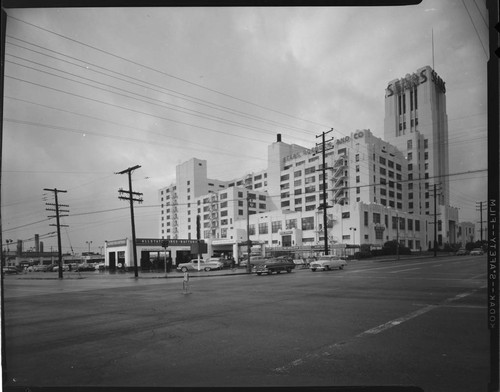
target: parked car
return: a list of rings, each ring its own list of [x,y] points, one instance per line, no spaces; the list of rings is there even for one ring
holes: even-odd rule
[[[218,269],[223,269],[223,263],[219,261],[208,261],[211,259],[204,260],[200,259],[200,270],[208,271]],[[177,266],[177,271],[183,271],[181,272],[192,271],[198,271],[198,259],[194,259],[187,263],[182,263]]]
[[[1,268],[3,269],[2,270],[3,274],[19,274],[21,271],[17,268],[14,266],[5,266]]]
[[[86,271],[94,271],[95,269],[94,265],[93,264],[81,263],[83,264],[79,264],[75,269],[75,271],[81,272]]]
[[[230,267],[231,265],[231,259],[229,259],[218,257],[211,257],[206,260],[210,262],[216,261],[214,262],[219,262],[223,264],[223,267]]]
[[[325,255],[318,258],[318,260],[311,262],[310,267],[311,271],[315,272],[317,270],[329,270],[337,268],[342,270],[347,263],[345,259],[343,259],[338,256],[332,255]]]
[[[471,250],[470,255],[483,255],[484,253],[482,249],[480,248],[473,248],[475,249]]]
[[[98,263],[95,267],[95,269],[100,271],[105,270],[105,263],[101,262],[103,263]]]
[[[274,271],[278,274],[283,271],[289,273],[295,268],[295,264],[291,259],[285,258],[280,259],[276,258],[274,259],[265,259],[262,263],[254,264],[254,269],[257,275],[262,275],[263,273],[272,274]]]
[[[457,256],[461,256],[469,254],[467,253],[469,252],[465,249],[462,248],[458,250],[455,254]]]
[[[69,271],[69,266],[67,265],[63,265],[62,267],[62,271]],[[59,271],[59,265],[55,265],[52,270],[52,271],[57,272]]]
[[[50,271],[50,265],[34,265],[33,267],[33,271],[38,272],[45,272]]]
[[[270,257],[266,257],[252,256],[250,260],[250,265],[253,266],[264,263],[267,261],[273,259]],[[248,262],[248,258],[246,258],[240,261],[240,266],[247,266]]]

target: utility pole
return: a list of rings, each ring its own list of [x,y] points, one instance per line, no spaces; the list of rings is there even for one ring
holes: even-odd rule
[[[50,224],[50,226],[57,226],[58,248],[58,276],[61,280],[63,277],[63,268],[62,251],[61,238],[60,227],[68,227],[68,225],[60,225],[60,217],[67,216],[61,213],[69,213],[69,210],[61,209],[59,207],[70,207],[67,205],[59,204],[58,199],[58,193],[66,193],[66,190],[59,190],[56,188],[52,189],[44,188],[45,191],[49,191],[54,193],[55,199],[55,203],[45,203],[49,206],[53,206],[56,208],[46,208],[47,211],[55,211],[57,215],[53,216],[49,216],[49,218],[56,218],[56,224]]]
[[[250,273],[251,271],[250,258],[251,250],[250,231],[250,225],[249,220],[250,222],[249,215],[249,210],[251,202],[252,199],[250,197],[248,193],[247,196],[247,255],[248,259],[247,264],[247,272]]]
[[[322,141],[320,144],[316,143],[316,146],[321,145],[322,147],[322,165],[323,179],[322,183],[323,187],[323,203],[320,204],[318,208],[323,210],[323,217],[324,239],[324,254],[327,255],[329,254],[328,247],[328,241],[327,218],[327,208],[330,208],[332,206],[328,206],[326,195],[327,194],[326,189],[326,158],[325,154],[326,150],[326,144],[325,135],[333,131],[333,127],[330,131],[326,132],[322,132],[322,134],[315,137],[317,138],[321,137]],[[331,141],[334,139],[332,138],[327,141]],[[330,149],[329,150],[333,149],[333,145]]]
[[[142,166],[137,165],[114,174],[123,174],[128,173],[129,189],[127,192],[120,188],[119,191],[120,194],[119,199],[124,200],[129,200],[130,204],[131,221],[132,231],[133,259],[134,257],[134,273],[136,278],[138,277],[137,254],[134,214],[133,203],[135,201],[142,203],[143,200],[141,196],[144,194],[132,191],[132,186],[131,173]],[[128,196],[123,196],[124,193]],[[135,195],[138,198],[134,198]]]
[[[434,207],[434,244],[433,248],[434,253],[434,257],[437,257],[437,232],[438,228],[437,219],[438,214],[437,213],[437,197],[438,193],[437,190],[437,186],[435,183],[433,186]]]
[[[482,201],[480,202],[476,202],[476,211],[480,211],[480,234],[481,244],[483,241],[483,222],[486,222],[484,221],[483,220],[483,210],[486,209],[486,205],[485,204],[483,208],[483,203],[487,203]]]

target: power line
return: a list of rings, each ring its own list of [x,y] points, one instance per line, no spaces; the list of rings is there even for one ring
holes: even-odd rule
[[[320,126],[325,128],[325,125],[304,119],[257,104],[234,96],[199,84],[154,68],[106,51],[96,47],[77,40],[30,23],[9,15],[9,17],[20,22],[50,33],[79,44],[90,48],[113,57],[127,62],[134,65],[139,66],[162,75],[175,79],[188,84],[235,100],[272,112],[288,117]]]

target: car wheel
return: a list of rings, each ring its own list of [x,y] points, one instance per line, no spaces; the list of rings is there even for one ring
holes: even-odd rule
[[[279,274],[282,272],[279,270],[277,270],[276,273]]]
[[[344,269],[344,267],[345,266],[341,265],[340,264],[339,269],[343,270],[341,269]]]
[[[209,267],[205,267],[204,270],[208,272],[209,271],[212,269]]]
[[[324,271],[326,271],[330,270],[330,267],[329,266],[325,266]]]
[[[314,268],[312,268],[311,271],[314,272],[317,270]]]
[[[291,273],[292,269],[291,271],[291,268],[287,268],[286,271],[287,273]]]
[[[261,276],[263,274],[261,272],[257,272],[257,275]]]
[[[189,270],[185,267],[182,267],[181,270],[182,272],[186,272]]]

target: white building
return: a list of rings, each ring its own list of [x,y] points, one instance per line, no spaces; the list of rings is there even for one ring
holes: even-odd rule
[[[391,81],[386,90],[385,129],[384,140],[374,136],[370,130],[358,130],[325,146],[325,171],[322,166],[322,153],[317,147],[309,148],[284,142],[279,133],[276,141],[268,146],[268,164],[266,169],[228,181],[207,179],[207,162],[194,158],[176,167],[176,183],[159,190],[161,207],[159,238],[196,239],[196,217],[200,216],[200,235],[208,244],[208,253],[239,256],[246,251],[247,238],[251,240],[259,251],[293,247],[321,251],[325,238],[322,206],[327,205],[328,244],[333,248],[366,244],[382,246],[384,242],[398,239],[401,244],[414,250],[433,248],[434,238],[439,245],[457,242],[458,209],[449,206],[448,133],[444,82],[428,65],[402,79]],[[434,184],[437,191],[434,199]]]

